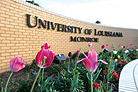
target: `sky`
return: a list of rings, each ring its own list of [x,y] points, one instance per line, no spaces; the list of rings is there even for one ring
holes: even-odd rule
[[[124,28],[137,29],[138,29],[138,0],[34,0],[35,2],[36,3],[37,3],[42,7],[45,9],[58,14],[71,18],[82,21],[92,23],[92,24],[96,22],[98,19],[101,23],[101,25],[116,27]]]

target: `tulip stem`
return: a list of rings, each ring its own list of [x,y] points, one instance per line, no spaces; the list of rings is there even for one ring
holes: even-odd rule
[[[34,88],[36,82],[41,70],[41,68],[40,68],[36,76],[34,81],[30,92],[32,92]]]
[[[93,92],[93,72],[91,72],[91,92]]]
[[[108,92],[108,85],[109,79],[109,75],[111,71],[110,72],[112,58],[113,54],[112,53],[114,52],[111,52],[111,58],[109,62],[108,71],[107,81],[107,85],[106,92]]]
[[[75,77],[76,69],[77,65],[77,62],[79,58],[79,53],[78,53],[75,60],[75,67],[74,71],[73,80]],[[81,47],[79,50],[80,53],[81,49]]]
[[[69,57],[69,63],[68,61],[69,64],[68,65],[70,71],[70,59]]]
[[[45,56],[44,56],[41,66],[43,66],[44,62],[45,61],[47,57]],[[43,81],[44,69],[43,67],[42,74],[42,81]]]
[[[107,81],[107,85],[106,92],[108,92],[108,85],[109,77],[110,69],[109,71],[110,67],[110,61],[109,63],[108,72]]]
[[[7,91],[7,87],[10,79],[13,73],[13,71],[12,71],[7,81],[5,88],[5,92]]]
[[[42,82],[43,80],[44,73],[44,69],[43,67],[42,74]]]
[[[77,55],[75,63],[74,73],[73,80],[75,77],[75,75],[77,63],[79,56],[80,55]]]

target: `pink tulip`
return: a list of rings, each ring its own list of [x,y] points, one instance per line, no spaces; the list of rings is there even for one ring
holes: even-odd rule
[[[106,44],[107,48],[109,45],[110,44]]]
[[[37,66],[41,68],[45,68],[49,67],[52,63],[55,55],[55,53],[54,53],[48,49],[46,49],[42,48],[37,54],[36,56],[36,60],[35,58]],[[44,62],[42,66],[42,62],[44,58],[45,56],[46,58]]]
[[[80,51],[78,49],[76,53],[78,55]]]
[[[98,61],[100,61],[104,63],[105,64],[109,64],[102,60],[98,60],[97,62],[97,54],[95,50],[91,49],[88,54],[88,57],[86,56],[84,52],[82,52],[86,58],[84,58],[81,60],[77,61],[77,63],[81,62],[82,61],[86,68],[89,72],[93,72],[97,69],[97,65]]]
[[[89,42],[88,45],[90,48],[92,46],[92,42]]]
[[[129,45],[126,46],[129,47]]]
[[[104,49],[105,47],[105,45],[102,45],[101,48]]]
[[[132,45],[132,43],[129,44]]]
[[[121,47],[121,45],[118,45],[118,47]]]
[[[24,62],[24,60],[20,57],[16,57],[12,59],[11,59],[10,63],[10,67],[11,71],[17,72],[25,67]]]
[[[134,46],[137,47],[137,45]]]
[[[42,50],[42,48],[46,49],[50,49],[51,45],[49,47],[47,43],[46,43],[42,45],[41,48]]]

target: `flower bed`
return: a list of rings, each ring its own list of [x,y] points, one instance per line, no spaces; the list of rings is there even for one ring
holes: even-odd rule
[[[112,49],[111,51],[108,50],[109,46],[108,43],[105,47],[105,45],[101,46],[101,51],[98,55],[95,50],[91,49],[90,51],[86,52],[81,51],[81,49],[76,51],[77,52],[72,55],[71,51],[70,53],[69,51],[69,58],[65,61],[58,64],[52,63],[52,62],[56,60],[54,58],[55,54],[51,51],[50,50],[50,45],[49,47],[47,43],[42,46],[40,51],[38,53],[35,60],[34,59],[31,65],[24,65],[24,62],[22,58],[18,57],[11,59],[10,64],[11,72],[12,70],[11,75],[9,78],[9,82],[6,80],[8,79],[6,74],[10,75],[9,72],[4,74],[4,73],[0,74],[1,92],[31,92],[83,92],[113,92],[118,92],[118,86],[119,80],[118,82],[120,72],[123,67],[124,66],[131,61],[135,59],[138,59],[138,53],[137,49],[135,49],[137,46],[136,44],[134,49],[133,50],[129,49],[128,49],[131,45],[130,43],[130,46],[127,45],[127,50],[123,50],[125,49],[120,47],[120,50],[116,51],[114,51],[114,47],[112,46],[111,45]],[[91,42],[87,45],[91,48],[92,44]],[[97,62],[100,61],[102,62]]]

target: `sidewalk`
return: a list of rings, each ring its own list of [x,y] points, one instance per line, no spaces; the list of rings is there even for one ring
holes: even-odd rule
[[[125,66],[124,67],[121,72],[119,80],[119,92],[138,92],[138,59],[134,60],[129,63]]]

